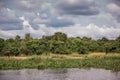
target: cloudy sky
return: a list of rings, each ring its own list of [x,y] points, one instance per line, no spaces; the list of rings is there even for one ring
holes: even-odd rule
[[[32,37],[36,38],[40,38],[43,35],[51,35],[55,33],[53,32],[62,32],[66,33],[69,37],[78,37],[76,36],[82,37],[84,36],[91,37],[94,39],[98,39],[104,37],[106,37],[110,39],[114,39],[120,35],[120,0],[0,0],[0,38],[12,38],[16,36],[17,35],[19,35],[23,37],[25,33],[31,33]]]

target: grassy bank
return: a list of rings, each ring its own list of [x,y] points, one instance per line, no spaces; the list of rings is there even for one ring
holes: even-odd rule
[[[9,58],[5,57],[1,57],[0,60],[0,68],[1,70],[6,69],[16,69],[33,68],[43,69],[50,68],[92,68],[90,67],[95,68],[102,68],[111,70],[116,71],[120,71],[120,54],[109,54],[107,55],[103,53],[91,53],[93,54],[81,55],[76,54],[66,55],[50,54],[38,56],[34,56],[22,57],[22,59],[18,57],[11,57]]]

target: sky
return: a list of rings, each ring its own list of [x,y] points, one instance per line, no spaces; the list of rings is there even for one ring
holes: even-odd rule
[[[40,38],[44,35],[52,35],[56,32],[62,32],[67,34],[69,38],[70,37],[84,37],[84,36],[93,38],[94,39],[99,39],[103,37],[105,37],[109,39],[114,39],[120,35],[120,0],[0,0],[0,38],[4,38],[5,39],[9,38],[13,38],[17,35],[19,35],[23,38],[26,33],[30,33],[31,34],[33,38]]]

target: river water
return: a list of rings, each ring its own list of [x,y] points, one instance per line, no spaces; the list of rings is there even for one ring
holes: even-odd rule
[[[120,72],[113,72],[109,70],[99,69],[92,69],[94,68],[88,69],[83,69],[74,68],[70,69],[49,69],[43,70],[31,69],[15,70],[0,70],[0,80],[120,80]]]

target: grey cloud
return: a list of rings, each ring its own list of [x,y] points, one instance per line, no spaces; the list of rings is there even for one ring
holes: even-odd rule
[[[120,0],[112,0],[112,2],[113,2],[119,6],[120,6]]]
[[[32,23],[30,23],[31,27],[35,30],[38,30],[39,28],[40,27],[36,24]]]
[[[43,3],[50,3],[52,1],[53,2],[54,1],[56,1],[54,0],[53,1],[52,0],[13,0],[13,2],[16,6],[18,9],[26,11],[33,11],[40,10],[42,6],[43,5],[45,4]]]
[[[119,24],[120,22],[120,0],[106,0],[107,2],[106,6],[108,7],[106,8],[104,8],[106,12],[110,13],[113,17],[114,19],[113,20],[118,22]]]
[[[116,18],[119,23],[120,23],[120,15],[116,15],[118,16]]]
[[[72,37],[79,36],[90,36],[94,38],[99,38],[105,36],[109,38],[111,37],[115,37],[119,35],[120,35],[120,30],[119,25],[118,23],[118,27],[115,28],[113,24],[116,24],[116,19],[119,23],[120,21],[120,10],[112,7],[113,10],[108,10],[105,6],[111,3],[112,3],[118,6],[119,9],[120,5],[120,0],[0,0],[0,37],[8,38],[13,37],[17,34],[23,36],[24,36],[24,34],[28,32],[32,33],[33,37],[38,37],[46,34],[47,35],[52,34],[55,32],[59,31],[67,33],[70,36],[74,36]],[[23,19],[22,21],[18,18],[20,17],[24,17],[26,21],[26,23]],[[112,18],[109,16],[103,15],[106,14],[112,14]],[[92,25],[90,26],[88,25],[92,23],[97,25],[96,26]],[[100,13],[105,13],[102,15],[96,15]],[[90,18],[94,16],[94,20],[93,18]],[[97,20],[97,16],[99,16],[98,18]]]
[[[116,19],[114,20],[118,20],[116,21],[120,23],[120,6],[115,3],[110,3],[107,5],[107,9],[108,13],[109,13]]]
[[[44,6],[45,3],[53,3],[53,4],[57,1],[55,0],[0,0],[0,9],[2,7],[6,7],[4,6],[9,7],[12,9],[20,10],[21,11],[30,12],[39,11],[40,10],[42,6]]]
[[[22,29],[22,24],[21,26],[22,22],[22,21],[17,18],[15,12],[14,11],[7,8],[2,8],[0,11],[0,30],[11,30]]]
[[[6,5],[2,2],[0,2],[0,9],[4,8],[5,6]]]
[[[118,12],[112,14],[115,16],[116,16],[117,21],[120,23],[120,11],[116,11]],[[114,0],[114,3],[119,6],[119,10],[120,8],[120,0]]]
[[[78,2],[71,3],[68,1],[63,0],[59,2],[58,1],[57,5],[56,5],[60,13],[66,14],[77,15],[95,15],[99,13],[99,11],[95,3],[96,2],[94,2],[90,0],[75,0]]]
[[[49,21],[45,23],[47,26],[56,27],[64,27],[72,25],[74,25],[74,22],[72,20],[62,19],[61,20],[57,19],[50,19]]]
[[[5,23],[7,24],[0,24],[0,30],[22,30],[23,29],[22,25],[17,23],[11,24]]]
[[[35,24],[44,24],[49,27],[64,27],[76,24],[71,20],[65,19],[57,19],[57,17],[53,17],[48,19],[44,19],[38,18],[34,19],[32,23]]]

